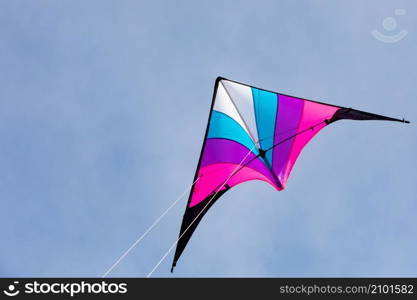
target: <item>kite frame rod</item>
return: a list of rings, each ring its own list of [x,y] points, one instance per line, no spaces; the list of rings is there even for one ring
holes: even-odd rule
[[[314,130],[314,128],[322,124],[323,123],[327,123],[328,120],[326,119],[322,121],[305,129],[294,134],[282,140],[268,148],[269,149],[263,150],[266,152],[265,153],[271,150],[277,146],[297,136],[310,130]],[[260,154],[258,154],[243,165],[241,165],[239,169],[231,176],[233,176],[246,166],[256,159],[262,155]],[[281,181],[280,183],[278,180],[278,184],[282,187]]]
[[[213,91],[212,98],[209,115],[208,117],[205,134],[200,153],[199,159],[195,173],[193,181],[196,181],[198,177],[198,171],[200,167],[202,160],[203,153],[206,143],[208,135],[210,123],[211,118],[215,102],[215,100],[217,93],[219,82],[220,84],[221,77],[217,77],[215,83]],[[194,190],[194,186],[192,186],[187,203],[187,207],[188,207],[191,201],[191,194],[192,196]]]
[[[320,104],[325,105],[331,106],[344,109],[352,109],[347,107],[332,104],[318,101],[291,95],[278,92],[262,88],[257,87],[249,84],[233,80],[223,77],[219,76],[218,78],[217,76],[216,82],[220,81],[221,80],[226,80],[234,83],[243,85],[252,88],[258,89],[267,92],[273,93],[278,95],[290,97],[295,98],[302,100]],[[393,121],[395,121],[403,123],[410,123],[410,121],[403,119],[394,118],[368,112],[355,109],[352,110],[354,110],[359,112],[362,113],[370,114],[379,117],[383,117],[391,119]]]

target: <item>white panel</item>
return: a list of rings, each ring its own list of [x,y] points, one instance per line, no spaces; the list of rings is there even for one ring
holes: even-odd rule
[[[240,84],[236,83],[226,80],[221,80],[227,92],[247,127],[254,141],[258,142],[258,138],[256,122],[255,111],[251,88],[245,85]],[[259,143],[256,144],[259,146]]]
[[[249,135],[250,137],[250,134],[246,126],[230,98],[223,85],[220,83],[217,90],[215,101],[213,109],[214,110],[221,112],[227,115],[236,121]]]

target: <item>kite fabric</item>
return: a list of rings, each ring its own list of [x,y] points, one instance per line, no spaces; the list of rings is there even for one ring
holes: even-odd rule
[[[338,120],[346,119],[357,120],[382,120],[408,123],[408,121],[388,117],[343,107],[295,97],[258,88],[220,77],[217,77],[215,84],[209,119],[201,152],[195,176],[182,223],[171,271],[171,273],[193,233],[206,212],[227,190],[241,183],[251,180],[261,180],[267,182],[279,191],[285,188],[292,169],[299,155],[306,144],[324,127]]]

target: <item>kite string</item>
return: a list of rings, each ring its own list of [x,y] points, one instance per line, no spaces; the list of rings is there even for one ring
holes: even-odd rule
[[[145,232],[124,252],[119,258],[102,276],[102,278],[106,277],[132,250],[136,247],[141,240],[147,236],[147,235],[162,219],[182,198],[186,193],[200,178],[199,176],[170,206],[163,212]],[[249,151],[229,177],[224,183],[220,185],[216,192],[213,196],[209,201],[206,206],[211,202],[220,190],[234,175],[238,169],[242,164],[252,150],[257,146],[255,142],[254,145]],[[182,237],[184,234],[199,216],[206,207],[204,207],[202,211],[197,216],[189,226],[177,240],[160,261],[148,275],[149,278],[156,269]],[[279,132],[275,135],[281,135],[290,131],[293,130],[292,128],[287,130]],[[257,143],[262,140],[263,140],[275,137],[273,136],[269,137],[266,137],[257,141]]]
[[[159,261],[154,267],[148,274],[145,278],[149,278],[159,266],[165,259],[172,250],[177,244],[179,241],[190,228],[193,224],[216,196],[221,189],[231,178],[243,163],[245,160],[256,146],[255,144],[248,152],[245,156],[232,172],[231,172],[229,176],[217,189],[215,193],[203,208],[197,215],[183,232],[178,238],[165,253]]]
[[[122,261],[137,245],[163,218],[184,196],[199,179],[201,177],[198,177],[171,205],[160,215],[144,233],[126,250],[119,258],[102,276],[102,278],[104,278]]]

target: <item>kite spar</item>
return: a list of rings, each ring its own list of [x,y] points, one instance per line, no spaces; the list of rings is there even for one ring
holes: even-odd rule
[[[308,142],[322,129],[336,121],[345,119],[354,120],[379,120],[409,123],[409,121],[384,116],[358,110],[287,95],[266,90],[223,78],[217,77],[215,84],[207,128],[192,187],[189,196],[178,239],[161,259],[148,276],[152,274],[166,256],[177,245],[171,269],[171,273],[196,228],[208,209],[229,189],[241,183],[251,180],[259,180],[267,182],[279,191],[285,188],[290,173],[299,155]]]

